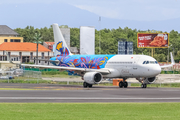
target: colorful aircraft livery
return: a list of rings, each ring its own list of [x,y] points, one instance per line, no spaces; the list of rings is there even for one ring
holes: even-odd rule
[[[62,42],[58,42],[56,46],[56,50],[61,53],[57,55],[57,57],[61,56],[65,56],[64,57],[69,55],[69,49],[68,51],[67,47],[63,47],[63,42],[61,41]]]
[[[68,56],[61,56],[57,57],[56,60],[59,60],[61,62],[57,65],[59,66],[70,67],[85,68],[98,69],[105,68],[105,66],[107,62],[110,58],[114,56],[115,55],[70,55]],[[54,60],[56,59],[54,58],[50,59],[53,60]]]

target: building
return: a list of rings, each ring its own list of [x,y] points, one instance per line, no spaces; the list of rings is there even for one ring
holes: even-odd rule
[[[19,61],[23,63],[34,62],[35,64],[36,53],[36,49],[37,45],[36,43],[22,42],[5,42],[0,45],[0,61],[6,61],[7,59],[5,51],[6,51],[12,60],[13,61]],[[51,59],[49,58],[53,57],[53,52],[50,50],[44,47],[43,45],[39,44],[38,47],[38,59]],[[42,61],[38,61],[38,64],[44,65],[44,64],[48,65],[48,62]]]
[[[4,43],[5,42],[23,42],[23,37],[18,37],[19,34],[7,26],[5,25],[0,25],[0,44]]]
[[[68,47],[69,49],[70,47],[70,28],[60,28],[62,34],[65,40]]]
[[[52,51],[53,51],[53,46],[54,42],[43,42],[43,46],[47,48]]]

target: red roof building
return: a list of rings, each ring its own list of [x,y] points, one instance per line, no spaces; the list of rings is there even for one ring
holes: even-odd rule
[[[13,61],[30,62],[35,62],[36,54],[37,44],[35,43],[23,42],[25,43],[19,42],[5,42],[1,44],[0,45],[0,61],[3,61],[7,59],[5,52],[6,51],[7,51],[9,56],[10,56]],[[50,59],[48,58],[53,57],[53,52],[42,45],[40,44],[38,44],[38,59]],[[47,62],[41,61],[39,61],[39,64],[43,64]]]
[[[37,46],[37,44],[35,43],[26,42],[22,43],[24,42],[20,43],[10,42],[6,42],[1,44],[0,45],[0,51],[5,51],[3,50],[8,51],[25,51],[32,52],[36,52]],[[41,52],[49,52],[52,50],[47,49],[47,48],[40,44],[38,44],[38,51]]]

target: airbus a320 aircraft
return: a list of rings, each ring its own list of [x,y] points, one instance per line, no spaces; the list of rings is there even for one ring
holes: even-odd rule
[[[53,28],[55,44],[56,46],[55,57],[51,58],[49,61],[56,66],[39,65],[25,64],[21,64],[21,66],[25,66],[43,68],[47,68],[64,70],[73,71],[81,76],[82,76],[83,80],[84,80],[83,87],[91,87],[95,84],[101,83],[103,79],[110,78],[123,78],[123,82],[119,82],[119,87],[122,88],[122,87],[127,88],[128,84],[126,81],[127,78],[135,78],[141,83],[142,83],[141,87],[146,88],[148,83],[149,84],[155,82],[156,78],[157,75],[161,73],[161,68],[170,67],[172,67],[175,63],[171,52],[171,64],[169,65],[163,66],[159,66],[158,62],[152,57],[145,55],[73,55],[70,51],[59,28],[58,24],[53,24]]]

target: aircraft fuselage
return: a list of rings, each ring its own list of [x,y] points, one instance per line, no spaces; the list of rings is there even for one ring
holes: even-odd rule
[[[123,77],[128,78],[147,77],[154,77],[159,74],[160,74],[161,70],[160,66],[159,65],[155,59],[149,56],[145,55],[67,55],[69,56],[64,56],[54,57],[50,59],[53,60],[58,60],[60,61],[58,65],[59,66],[70,67],[83,68],[100,69],[104,69],[108,68],[110,72],[111,73],[107,75],[103,75],[103,77],[112,78],[118,78]]]

